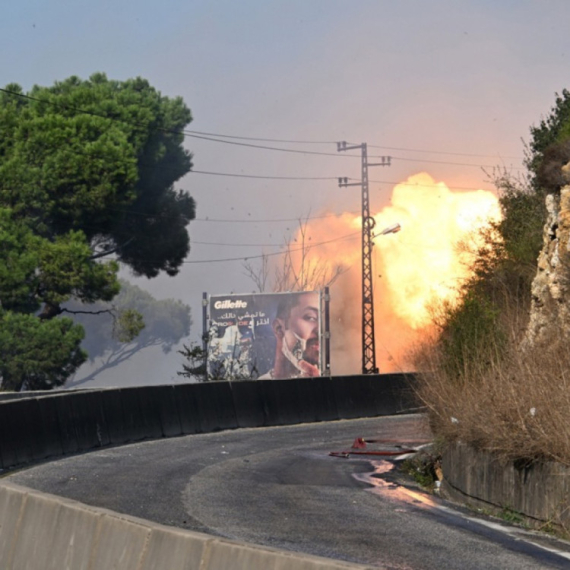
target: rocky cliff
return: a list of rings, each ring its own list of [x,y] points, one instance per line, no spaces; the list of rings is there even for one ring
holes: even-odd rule
[[[548,194],[546,198],[547,218],[543,234],[543,247],[539,255],[537,272],[532,285],[532,300],[530,318],[526,338],[526,342],[534,345],[559,339],[570,333],[570,162],[562,168],[566,185],[561,188],[559,193]]]

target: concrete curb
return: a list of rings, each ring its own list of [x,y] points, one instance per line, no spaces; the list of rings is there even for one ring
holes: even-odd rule
[[[288,552],[221,539],[198,533],[168,527],[72,501],[3,481],[0,484],[0,558],[3,570],[153,570],[160,568],[177,570],[373,570],[368,566],[345,563],[318,557]]]

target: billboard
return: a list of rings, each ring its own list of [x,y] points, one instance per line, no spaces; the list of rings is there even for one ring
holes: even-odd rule
[[[213,378],[238,379],[260,379],[305,377],[320,376],[323,369],[322,344],[321,293],[317,291],[263,294],[223,295],[209,297],[208,342],[208,377]]]

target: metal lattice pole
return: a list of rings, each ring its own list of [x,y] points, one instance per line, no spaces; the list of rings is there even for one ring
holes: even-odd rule
[[[376,365],[375,346],[374,308],[372,266],[373,230],[376,222],[370,213],[368,166],[390,166],[390,157],[382,157],[382,163],[368,164],[367,144],[347,146],[347,142],[337,143],[337,151],[343,151],[357,149],[361,149],[361,181],[356,183],[349,183],[347,178],[338,178],[340,187],[353,186],[361,186],[362,194],[362,207],[361,211],[362,217],[362,278],[362,374],[374,374],[379,372]]]

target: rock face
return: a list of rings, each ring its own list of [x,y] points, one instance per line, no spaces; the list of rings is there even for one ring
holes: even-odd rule
[[[532,300],[530,318],[525,341],[533,345],[570,335],[570,183],[570,163],[562,168],[568,185],[562,187],[559,194],[550,194],[545,198],[548,215],[543,234],[543,247],[539,256],[537,273],[532,285]]]

